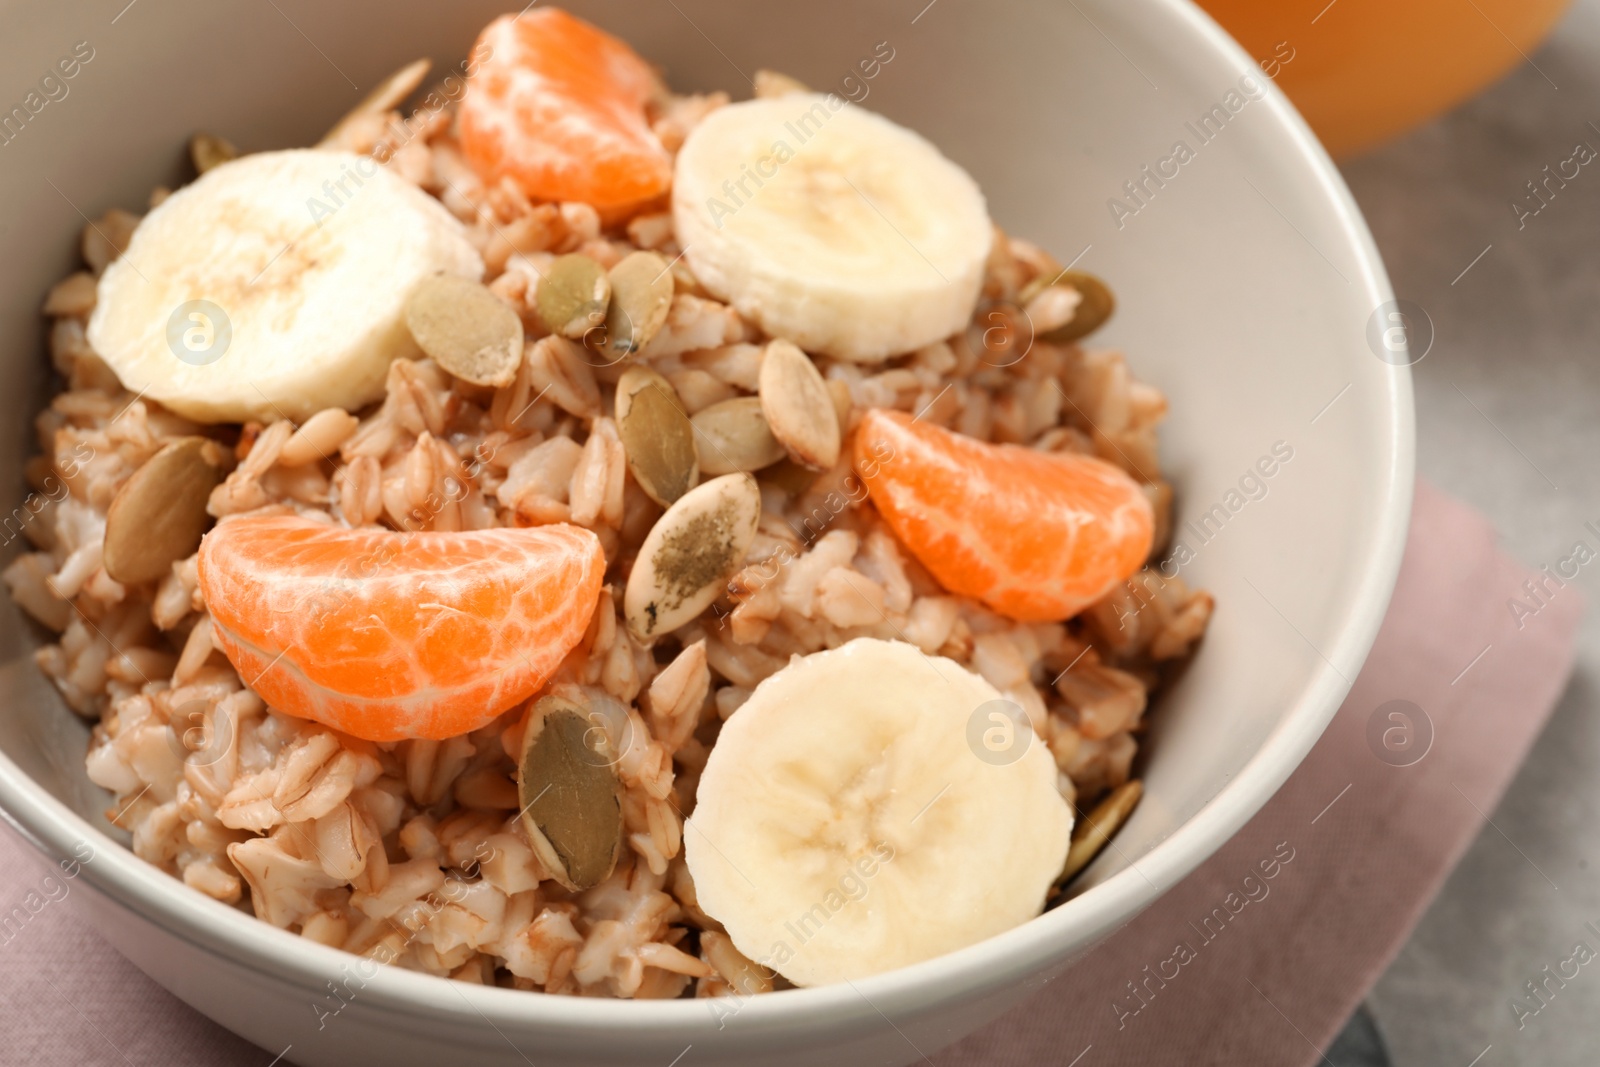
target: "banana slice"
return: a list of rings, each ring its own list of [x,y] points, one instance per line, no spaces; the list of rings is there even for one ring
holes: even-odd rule
[[[294,150],[250,155],[216,166],[157,206],[139,225],[125,254],[104,271],[87,340],[130,390],[139,391],[184,415],[207,422],[306,417],[332,405],[352,411],[382,396],[389,362],[419,354],[403,319],[406,297],[419,281],[439,271],[478,280],[484,267],[463,226],[438,202],[365,156],[324,150]]]
[[[984,199],[971,177],[921,136],[833,95],[799,93],[735,104],[715,110],[692,131],[676,159],[672,205],[677,235],[694,274],[711,293],[733,304],[744,317],[809,351],[860,362],[875,362],[947,337],[964,327],[974,311],[993,234]]]
[[[949,659],[928,656],[907,643],[864,638],[796,660],[764,681],[724,725],[700,780],[697,803],[685,835],[686,859],[703,910],[723,924],[740,952],[803,986],[853,979],[918,962],[980,941],[1038,915],[1067,854],[1073,818],[1057,789],[1055,761],[1028,728],[1025,714],[985,681]]]

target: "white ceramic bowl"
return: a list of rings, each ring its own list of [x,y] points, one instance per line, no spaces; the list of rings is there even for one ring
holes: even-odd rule
[[[1411,389],[1407,370],[1376,359],[1364,338],[1370,315],[1392,295],[1366,228],[1337,173],[1296,114],[1269,83],[1257,99],[1238,87],[1257,66],[1201,13],[1182,0],[952,0],[873,4],[835,0],[780,5],[676,0],[670,3],[574,2],[573,8],[632,41],[682,88],[749,91],[741,76],[766,65],[830,89],[885,40],[895,56],[870,83],[866,104],[925,133],[979,178],[1000,224],[1107,278],[1120,298],[1120,313],[1099,340],[1124,346],[1135,369],[1172,399],[1163,447],[1185,525],[1211,513],[1209,538],[1184,525],[1178,535],[1195,553],[1181,573],[1217,594],[1218,611],[1197,660],[1153,714],[1143,806],[1067,903],[1021,928],[949,956],[855,984],[754,997],[721,1019],[703,1001],[629,1002],[551,998],[382,969],[322,1028],[313,1007],[354,958],[289,935],[189,890],[105,838],[104,797],[82,774],[85,734],[26,655],[39,638],[8,601],[0,609],[0,807],[45,852],[60,858],[85,838],[97,849],[82,875],[99,927],[120,950],[179,997],[256,1043],[302,1064],[667,1064],[693,1044],[692,1064],[899,1064],[918,1059],[998,1016],[1202,862],[1272,794],[1316,740],[1361,664],[1385,608],[1402,549],[1413,475]],[[81,215],[142,205],[152,184],[180,180],[182,145],[196,129],[229,136],[249,151],[311,142],[383,74],[419,54],[454,64],[501,3],[374,0],[223,5],[201,0],[56,6],[0,0],[0,65],[15,87],[86,39],[95,56],[0,152],[1,407],[8,430],[0,458],[0,486],[16,501],[33,412],[49,393],[37,307],[46,288],[73,266]],[[1240,481],[1277,443],[1293,457],[1260,483]],[[1181,139],[1195,154],[1156,185],[1140,168],[1159,169]],[[1145,181],[1142,204],[1123,184]]]

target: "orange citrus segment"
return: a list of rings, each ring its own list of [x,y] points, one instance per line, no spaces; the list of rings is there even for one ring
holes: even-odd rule
[[[474,730],[539,690],[585,633],[607,566],[599,539],[586,529],[565,525],[443,533],[349,529],[282,514],[241,516],[220,523],[203,539],[198,560],[200,587],[211,616],[213,638],[250,687],[278,711],[319,722],[366,740],[441,739]]]
[[[517,16],[503,16],[487,26],[472,54],[485,56],[468,80],[459,115],[460,140],[465,155],[478,173],[492,183],[508,175],[531,197],[548,200],[583,201],[603,210],[625,207],[660,197],[670,187],[672,160],[648,124],[644,107],[658,89],[654,71],[625,43],[557,8],[533,8]]]
[[[892,410],[872,409],[863,416],[854,438],[854,460],[874,503],[899,539],[948,591],[975,598],[1009,618],[1032,622],[1067,619],[1095,602],[1140,568],[1151,550],[1154,512],[1139,485],[1112,465],[1085,455],[1041,452],[1019,446],[986,444]]]

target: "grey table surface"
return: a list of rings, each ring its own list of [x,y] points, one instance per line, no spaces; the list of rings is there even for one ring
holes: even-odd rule
[[[1498,85],[1446,118],[1342,167],[1385,256],[1397,294],[1426,308],[1436,329],[1434,347],[1416,368],[1419,474],[1489,514],[1512,555],[1534,568],[1569,557],[1578,541],[1600,549],[1600,489],[1600,159],[1586,165],[1537,214],[1519,218],[1513,202],[1534,206],[1526,184],[1571,158],[1580,141],[1600,153],[1600,0],[1580,0],[1548,43]],[[1580,941],[1600,953],[1600,940],[1584,923],[1600,928],[1600,818],[1600,565],[1584,566],[1562,596],[1577,588],[1589,603],[1572,683],[1512,788],[1368,1001],[1397,1067],[1498,1067],[1505,1064],[1586,1065],[1600,1064],[1600,965],[1565,964]],[[1544,967],[1579,972],[1562,985],[1545,979]],[[1543,1003],[1528,994],[1529,981],[1545,982]]]

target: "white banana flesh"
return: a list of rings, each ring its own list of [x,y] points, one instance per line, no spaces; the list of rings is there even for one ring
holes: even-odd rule
[[[216,167],[166,199],[140,223],[126,252],[103,273],[87,335],[90,344],[127,387],[201,422],[302,419],[331,406],[353,411],[381,397],[389,363],[420,355],[404,321],[405,298],[417,283],[438,271],[478,280],[484,267],[462,224],[437,201],[366,156],[327,150],[290,150],[245,156]]]
[[[705,768],[685,837],[686,857],[702,909],[723,924],[740,952],[803,986],[850,980],[915,963],[975,943],[1038,915],[1068,851],[1073,814],[1057,790],[1055,762],[1021,715],[1017,747],[997,756],[993,743],[1003,699],[991,684],[947,658],[929,656],[908,643],[861,638],[833,650],[798,658],[762,683],[725,724]]]
[[[793,94],[732,104],[714,111],[692,131],[676,159],[672,202],[677,236],[692,270],[705,287],[775,337],[790,340],[805,350],[857,362],[876,362],[942,339],[964,328],[974,311],[994,234],[984,199],[973,179],[920,135],[831,94]]]

